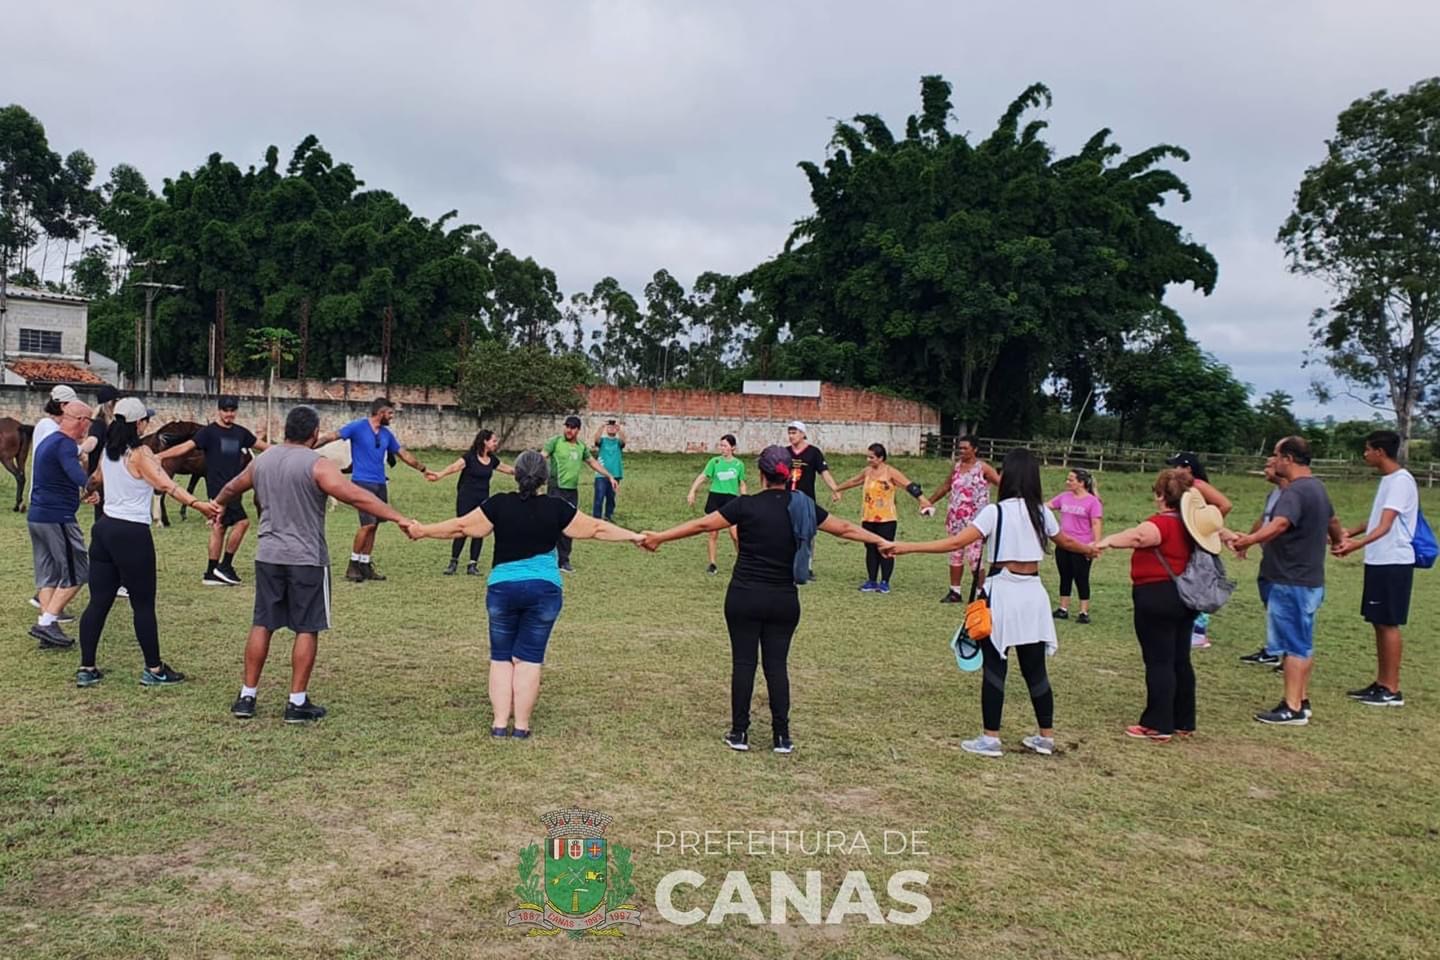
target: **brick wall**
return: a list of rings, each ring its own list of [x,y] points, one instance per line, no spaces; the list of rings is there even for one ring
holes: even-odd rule
[[[923,405],[850,388],[822,385],[820,398],[782,397],[602,386],[589,389],[580,412],[587,437],[610,416],[624,423],[632,451],[695,452],[713,450],[721,434],[734,433],[742,450],[753,451],[771,443],[785,442],[785,423],[797,418],[807,423],[810,439],[824,450],[840,453],[861,453],[870,443],[879,442],[896,454],[920,452],[922,435],[939,430],[939,412]],[[387,394],[403,407],[395,425],[404,443],[414,447],[464,448],[483,423],[454,405],[452,391],[392,386]],[[319,409],[325,430],[367,414],[370,399],[381,392],[377,384],[307,383],[308,401]],[[213,418],[214,398],[198,392],[178,393],[158,390],[147,397],[160,419],[205,422]],[[32,424],[40,415],[47,393],[22,387],[0,387],[0,413]],[[225,388],[241,397],[239,421],[256,429],[266,416],[262,380],[228,379]],[[539,445],[559,431],[563,416],[522,418],[505,441],[507,450]],[[296,381],[278,381],[274,414],[277,434],[285,411],[300,393]]]

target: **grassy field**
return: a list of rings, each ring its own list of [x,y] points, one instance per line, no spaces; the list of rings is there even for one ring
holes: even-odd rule
[[[1159,746],[1123,737],[1142,705],[1142,666],[1132,631],[1126,556],[1098,562],[1092,626],[1060,623],[1060,651],[1051,663],[1060,753],[1047,759],[1017,749],[1034,724],[1020,679],[1012,677],[1002,760],[970,757],[957,744],[979,730],[978,675],[960,675],[946,645],[958,608],[937,605],[947,583],[944,557],[901,557],[890,596],[859,594],[864,548],[824,539],[791,659],[795,755],[732,754],[719,741],[728,721],[728,648],[721,610],[727,577],[705,577],[703,540],[670,544],[654,557],[626,545],[578,544],[530,743],[489,740],[483,580],[441,576],[449,545],[407,542],[393,527],[382,527],[375,559],[389,582],[335,585],[335,629],[324,637],[311,691],[331,715],[309,729],[280,723],[288,675],[288,634],[274,646],[255,721],[231,719],[252,599],[249,587],[201,589],[205,530],[197,518],[156,533],[161,563],[161,634],[166,659],[193,679],[174,689],[143,689],[127,607],[118,604],[100,651],[103,685],[75,689],[76,652],[40,652],[28,637],[31,563],[22,515],[0,513],[0,576],[8,665],[0,679],[0,955],[8,957],[487,957],[542,956],[1122,958],[1435,957],[1440,874],[1440,763],[1427,752],[1440,733],[1435,572],[1418,574],[1404,673],[1405,709],[1376,710],[1347,702],[1342,691],[1373,680],[1373,637],[1359,618],[1360,559],[1334,563],[1318,630],[1311,727],[1264,728],[1250,714],[1278,700],[1279,677],[1237,661],[1264,633],[1253,582],[1259,558],[1230,564],[1243,587],[1211,626],[1215,647],[1199,654],[1200,735]],[[611,814],[610,841],[632,848],[642,925],[620,940],[527,939],[504,920],[515,906],[519,849],[545,837],[539,814],[574,804]],[[863,869],[885,911],[887,878],[897,870],[925,870],[934,913],[919,926],[767,924],[671,925],[656,914],[655,884],[677,868],[700,872],[705,886],[677,890],[676,907],[709,909],[728,870],[745,870],[768,919],[771,870],[820,871],[827,911],[846,871]],[[637,530],[687,518],[684,494],[703,457],[630,457],[617,520]],[[657,850],[657,833],[687,831],[839,831],[864,834],[872,849],[816,855]],[[395,504],[428,520],[449,515],[452,483],[430,485],[402,466],[391,489]],[[1101,481],[1112,530],[1148,514],[1148,478],[1107,474]],[[1245,527],[1264,499],[1262,480],[1223,478]],[[1373,484],[1331,486],[1346,523],[1365,518]],[[339,510],[330,517],[330,548],[341,570],[354,528],[354,512]],[[885,831],[924,832],[928,855],[883,853]],[[938,537],[942,523],[905,516],[901,538]],[[932,488],[945,464],[905,460],[900,466]],[[754,738],[768,743],[768,713],[759,681]],[[839,511],[858,520],[858,490]],[[1426,491],[1429,515],[1440,516],[1440,497]],[[841,476],[860,467],[852,457],[834,465]],[[253,536],[240,555],[242,574],[253,557]]]

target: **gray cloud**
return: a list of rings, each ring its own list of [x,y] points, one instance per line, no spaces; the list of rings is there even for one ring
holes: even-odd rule
[[[953,81],[959,127],[983,135],[1015,94],[1038,79],[1055,93],[1050,135],[1059,150],[1073,150],[1101,126],[1132,152],[1162,141],[1183,145],[1194,158],[1180,169],[1195,198],[1168,211],[1221,261],[1220,284],[1210,299],[1177,289],[1171,297],[1199,340],[1260,392],[1288,388],[1308,415],[1327,412],[1304,396],[1308,315],[1328,298],[1320,284],[1288,275],[1274,237],[1305,166],[1318,161],[1339,109],[1377,87],[1399,89],[1435,71],[1432,37],[1440,34],[1440,5],[1425,2],[1324,0],[1178,5],[1128,0],[1098,4],[1042,4],[801,2],[524,4],[429,0],[424,3],[324,2],[221,5],[160,2],[117,4],[30,4],[7,13],[7,56],[0,64],[0,89],[44,120],[55,149],[85,148],[103,166],[134,162],[156,183],[218,151],[241,164],[257,163],[268,143],[287,151],[312,131],[371,186],[390,189],[426,217],[456,209],[509,247],[554,268],[568,293],[611,273],[636,293],[653,271],[665,266],[687,283],[702,269],[742,270],[777,252],[794,220],[808,212],[807,185],[794,163],[822,156],[834,118],[876,111],[897,130],[918,105],[918,77],[936,71]],[[1364,412],[1352,402],[1331,407],[1341,417]]]

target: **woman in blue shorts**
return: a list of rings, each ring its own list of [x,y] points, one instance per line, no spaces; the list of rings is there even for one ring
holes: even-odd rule
[[[538,451],[526,450],[512,464],[518,492],[495,494],[464,516],[434,524],[415,524],[407,530],[412,539],[494,536],[493,563],[487,582],[486,604],[489,623],[490,656],[489,695],[493,707],[492,737],[526,739],[531,734],[531,715],[536,702],[546,647],[562,606],[562,589],[555,547],[558,537],[639,543],[641,535],[586,515],[569,502],[540,493],[548,478],[548,463]]]

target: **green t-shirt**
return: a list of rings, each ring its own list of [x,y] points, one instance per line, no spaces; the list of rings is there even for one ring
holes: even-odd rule
[[[588,449],[584,443],[566,441],[560,434],[549,439],[543,447],[543,452],[551,459],[551,484],[558,488],[572,490],[578,488],[582,464],[588,457]]]
[[[741,483],[744,479],[745,469],[744,462],[736,457],[728,459],[718,456],[709,459],[703,474],[710,479],[710,489],[712,493],[720,494],[739,495]]]
[[[616,480],[623,478],[623,456],[622,452],[625,445],[619,438],[606,435],[602,435],[597,446],[598,459]]]

